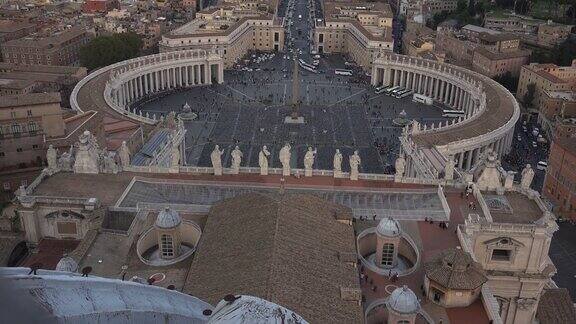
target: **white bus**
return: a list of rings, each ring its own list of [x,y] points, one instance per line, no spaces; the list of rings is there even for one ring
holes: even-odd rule
[[[387,95],[391,95],[393,91],[397,90],[401,88],[401,86],[393,86],[386,88],[384,91],[385,94]]]
[[[383,85],[375,88],[375,93],[378,94],[382,93],[383,92],[388,88],[390,87]]]
[[[306,64],[299,63],[299,66],[305,70],[309,71],[310,72],[318,74],[319,72],[312,66],[310,66]]]
[[[413,101],[421,103],[428,105],[432,105],[433,103],[433,102],[432,98],[420,94],[414,93],[413,97]]]
[[[394,97],[400,99],[398,98],[403,98],[408,96],[412,94],[413,92],[412,90],[408,89],[406,89],[393,95]]]
[[[465,112],[462,110],[443,110],[443,117],[448,117],[452,118],[463,117],[465,116]]]
[[[395,89],[390,91],[390,95],[395,97],[397,94],[406,90],[404,87],[403,87],[400,86]]]
[[[336,69],[335,72],[336,76],[337,75],[352,76],[353,75],[353,71],[352,70],[340,69]]]

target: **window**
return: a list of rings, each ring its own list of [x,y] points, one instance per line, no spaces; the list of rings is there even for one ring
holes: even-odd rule
[[[382,265],[387,266],[392,266],[393,262],[394,252],[394,244],[389,243],[385,243],[383,246],[382,255]]]
[[[492,253],[492,260],[495,261],[510,261],[511,257],[511,250],[503,249],[494,249]]]
[[[167,257],[173,257],[174,255],[173,242],[172,235],[162,234],[161,239],[161,252],[162,256]]]

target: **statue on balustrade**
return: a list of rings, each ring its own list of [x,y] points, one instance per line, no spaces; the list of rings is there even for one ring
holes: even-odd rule
[[[128,167],[130,164],[130,151],[127,145],[126,141],[122,141],[121,147],[119,148],[118,152],[120,160],[120,163],[123,168]]]
[[[313,167],[315,156],[317,152],[317,150],[312,148],[313,147],[308,147],[308,149],[304,157],[304,162],[305,176],[307,177],[311,177],[313,173]]]
[[[527,164],[525,168],[522,170],[521,177],[521,187],[525,189],[529,189],[533,180],[534,176],[534,171],[531,166],[530,164]]]
[[[449,181],[454,179],[454,172],[455,164],[454,157],[451,155],[450,155],[445,165],[444,172],[444,179]]]
[[[100,151],[97,142],[96,138],[89,131],[85,131],[79,138],[78,149],[76,153],[74,164],[74,173],[99,173],[100,167]]]
[[[55,150],[52,144],[50,144],[47,151],[46,157],[49,171],[54,171],[58,169],[57,152],[56,148]]]
[[[352,154],[349,158],[350,170],[350,179],[353,180],[358,180],[359,172],[359,167],[361,163],[361,160],[357,150],[355,150],[353,156]]]
[[[266,145],[264,145],[259,153],[259,158],[260,174],[263,175],[268,175],[268,161],[270,154],[268,150]]]
[[[65,152],[59,157],[58,162],[58,169],[62,170],[63,171],[69,172],[73,171],[74,159],[74,157],[73,146],[71,146],[68,152]]]
[[[231,152],[232,160],[232,164],[231,166],[233,175],[234,174],[239,174],[241,162],[243,155],[244,154],[240,151],[239,146],[235,146],[234,150]]]
[[[117,163],[116,165],[115,157],[115,153],[110,151],[102,151],[102,153],[100,159],[100,171],[103,173],[110,173],[114,174],[118,173],[119,169]]]
[[[214,169],[214,175],[222,175],[222,170],[223,172],[222,166],[221,157],[224,151],[219,149],[219,145],[215,145],[215,147],[210,156],[213,169]]]
[[[290,144],[286,143],[281,149],[279,153],[279,159],[282,165],[283,172],[283,176],[289,176],[291,171],[290,172],[290,167],[291,151],[290,153],[291,148]]]
[[[396,181],[397,181],[404,177],[406,162],[403,154],[400,154],[396,160],[395,163],[395,167],[396,171],[395,176]]]
[[[337,178],[341,177],[342,173],[342,165],[343,157],[339,149],[336,149],[336,150],[333,161],[334,175],[335,178]]]

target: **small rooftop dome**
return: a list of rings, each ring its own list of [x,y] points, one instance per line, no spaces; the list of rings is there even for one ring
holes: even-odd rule
[[[61,258],[57,264],[55,270],[57,271],[72,272],[76,272],[78,269],[78,264],[73,258],[66,256],[62,258]]]
[[[394,290],[390,296],[387,302],[388,308],[398,313],[405,314],[412,314],[416,313],[420,309],[420,305],[418,300],[415,294],[405,285],[402,287],[400,287]]]
[[[381,220],[378,225],[376,231],[378,235],[389,237],[395,237],[400,235],[401,233],[400,225],[397,221],[390,217]]]
[[[164,210],[160,211],[158,215],[156,220],[155,225],[157,228],[166,229],[171,229],[176,227],[181,224],[182,221],[177,211],[171,209],[167,206]]]

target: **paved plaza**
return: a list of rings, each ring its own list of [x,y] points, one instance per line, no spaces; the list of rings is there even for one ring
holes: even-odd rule
[[[225,84],[206,87],[197,87],[170,94],[142,105],[141,109],[146,112],[164,115],[171,111],[179,112],[184,104],[188,103],[199,116],[197,120],[186,123],[187,165],[210,166],[210,153],[217,143],[224,151],[223,166],[230,165],[230,152],[237,144],[244,154],[243,166],[258,166],[258,154],[262,146],[266,144],[272,155],[270,167],[280,167],[278,151],[286,143],[291,143],[293,168],[303,168],[303,155],[308,145],[318,149],[318,157],[315,164],[316,169],[332,169],[332,158],[337,147],[346,156],[357,150],[362,158],[361,172],[374,173],[391,173],[390,167],[398,153],[401,128],[393,125],[392,121],[403,109],[409,118],[430,124],[445,120],[441,115],[441,108],[417,104],[409,98],[395,99],[384,94],[376,95],[366,79],[356,79],[351,82],[350,77],[337,77],[331,72],[316,75],[300,71],[300,114],[304,116],[306,124],[284,124],[284,118],[290,114],[292,107],[291,61],[277,55],[262,65],[262,70],[253,72],[236,70],[226,71]],[[324,65],[329,67],[338,58],[327,58]],[[345,162],[343,168],[347,171],[348,166]]]

